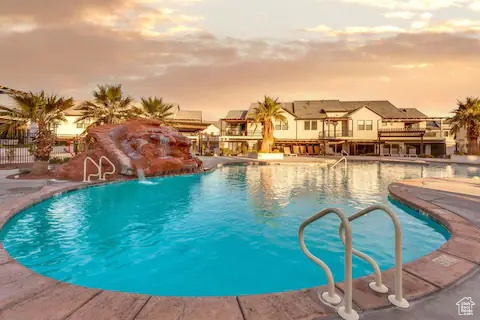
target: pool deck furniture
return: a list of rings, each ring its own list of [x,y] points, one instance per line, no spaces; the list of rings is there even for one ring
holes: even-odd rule
[[[292,156],[297,157],[298,155],[294,153],[292,153],[291,154],[290,147],[284,147],[283,149],[284,151],[284,155],[288,156]]]
[[[92,319],[233,320],[290,320],[294,319],[311,320],[322,318],[336,318],[336,309],[322,302],[317,294],[326,290],[326,286],[288,292],[246,296],[189,298],[150,296],[86,288],[57,281],[38,274],[24,267],[11,258],[0,244],[0,319],[16,320],[33,319]],[[456,179],[429,178],[408,180],[392,184],[389,188],[392,197],[442,223],[452,234],[450,240],[437,250],[419,259],[403,265],[404,290],[405,298],[413,304],[407,311],[391,307],[386,295],[373,292],[368,285],[373,279],[371,275],[353,280],[353,308],[365,319],[456,319],[457,307],[455,303],[467,295],[480,306],[480,181],[471,179]],[[73,182],[46,184],[38,189],[25,191],[20,185],[20,181],[6,181],[0,176],[0,226],[17,213],[33,204],[57,194],[93,185]],[[394,285],[393,268],[382,272],[384,283],[393,293]],[[344,283],[335,283],[336,294],[343,296]],[[9,183],[15,184],[14,190],[8,189]],[[32,181],[25,181],[26,187]],[[10,192],[5,198],[5,192]]]

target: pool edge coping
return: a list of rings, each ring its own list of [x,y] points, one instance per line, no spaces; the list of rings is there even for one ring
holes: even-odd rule
[[[399,181],[389,185],[388,189],[391,197],[410,208],[416,210],[442,225],[450,232],[451,236],[440,248],[414,261],[403,264],[404,275],[420,279],[431,286],[423,293],[405,297],[410,301],[416,301],[453,286],[464,278],[480,269],[480,262],[473,259],[466,259],[460,254],[445,249],[453,240],[458,238],[479,243],[480,239],[475,239],[465,235],[465,232],[474,229],[480,234],[480,228],[472,225],[468,219],[462,217],[458,214],[416,197],[414,193],[409,193],[408,189],[412,187]],[[154,296],[143,294],[137,295],[152,298],[179,299],[185,302],[197,299],[205,300],[234,298],[244,319],[252,318],[246,315],[249,311],[249,306],[259,305],[265,309],[267,304],[276,305],[283,310],[290,310],[289,313],[306,312],[305,308],[313,312],[312,317],[330,316],[336,309],[324,304],[318,297],[316,293],[320,290],[324,290],[324,286],[284,292],[248,295],[216,297],[184,297]],[[53,197],[77,190],[124,181],[114,181],[86,183],[80,182],[68,182],[68,185],[47,185],[37,192],[25,196],[15,203],[10,200],[5,207],[0,210],[0,229],[17,214],[34,205]],[[386,300],[386,294],[384,303],[379,302],[377,293],[363,291],[363,285],[372,279],[372,274],[354,279],[353,283],[354,291],[353,298],[354,306],[359,312],[372,310],[387,309],[391,307]],[[432,268],[438,270],[439,266],[434,260],[440,257],[445,257],[456,260],[462,265],[461,271],[455,270],[455,274],[445,283],[439,283],[429,277],[418,272],[419,268]],[[104,292],[121,295],[133,295],[131,293],[89,288],[66,283],[36,273],[10,257],[0,241],[0,266],[7,264],[16,264],[36,275],[53,281],[51,285],[62,284],[72,287],[80,287],[92,292]],[[366,307],[364,296],[360,300],[354,290],[359,290],[374,300],[374,307]],[[300,296],[303,299],[308,298],[308,304],[301,308],[295,305],[300,303]],[[338,282],[336,286],[337,291],[343,295],[343,282]],[[388,280],[392,269],[382,271],[382,276]],[[23,301],[22,300],[10,305],[0,307],[0,311],[9,308]],[[5,254],[7,259],[1,259]],[[386,285],[391,289],[391,285]]]

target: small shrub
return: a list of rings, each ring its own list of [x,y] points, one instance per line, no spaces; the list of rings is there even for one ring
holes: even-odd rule
[[[71,159],[68,157],[54,157],[49,160],[50,165],[51,164],[63,164],[69,161]]]
[[[436,158],[434,156],[427,154],[420,154],[419,157],[422,158]]]
[[[14,147],[10,147],[5,149],[8,162],[9,161],[13,161],[15,157],[15,149]]]
[[[230,155],[231,151],[230,153],[230,149],[226,148],[221,148],[222,154],[223,156],[227,156]]]
[[[275,149],[271,152],[274,153],[279,153],[281,152],[277,149]]]

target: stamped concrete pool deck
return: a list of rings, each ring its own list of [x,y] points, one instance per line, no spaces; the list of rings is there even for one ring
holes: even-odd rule
[[[404,286],[405,297],[412,303],[408,311],[390,307],[386,295],[376,294],[367,288],[372,276],[355,279],[353,297],[355,308],[363,319],[479,319],[480,312],[480,180],[427,178],[403,181],[392,184],[389,189],[392,197],[428,215],[448,228],[452,234],[451,239],[442,247],[426,256],[403,266]],[[336,319],[336,309],[322,302],[318,297],[318,291],[325,291],[324,287],[281,293],[249,296],[192,298],[160,297],[92,289],[60,282],[35,273],[14,261],[0,245],[0,319],[16,320],[33,319],[142,319],[177,320],[297,320]],[[28,206],[54,195],[87,186],[81,183],[63,182],[5,180],[6,173],[0,170],[0,227],[15,214]],[[473,317],[458,315],[456,302],[469,296],[475,304]],[[387,270],[383,272],[384,283],[393,292],[393,270]],[[343,283],[337,283],[337,292],[342,295]]]

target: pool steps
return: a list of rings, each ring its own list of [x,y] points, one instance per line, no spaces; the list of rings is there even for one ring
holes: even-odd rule
[[[379,266],[371,257],[360,251],[352,248],[352,234],[350,222],[359,218],[373,211],[383,211],[388,214],[394,224],[395,234],[395,293],[388,296],[388,300],[397,307],[405,309],[409,307],[408,301],[403,297],[402,264],[402,234],[399,220],[395,213],[387,207],[383,205],[373,205],[347,218],[341,210],[334,208],[329,208],[322,211],[305,220],[300,226],[299,231],[299,240],[301,248],[305,255],[324,270],[328,280],[327,291],[321,294],[321,298],[328,303],[335,305],[340,304],[341,299],[335,292],[334,280],[331,272],[328,266],[321,260],[312,254],[307,248],[304,241],[304,229],[308,225],[330,213],[334,213],[342,220],[339,229],[339,235],[345,247],[345,305],[338,308],[337,312],[340,317],[346,320],[356,320],[359,318],[358,314],[352,307],[352,253],[367,261],[371,265],[374,270],[375,281],[369,283],[369,287],[374,291],[378,293],[388,293],[388,288],[382,283],[381,272]]]
[[[115,173],[116,169],[115,165],[105,156],[101,156],[98,164],[90,157],[86,157],[84,160],[84,177],[83,182],[91,182],[91,177],[97,177],[102,181],[106,180],[106,174],[111,175]],[[87,161],[90,161],[97,169],[97,173],[91,174],[87,176]],[[112,171],[108,171],[104,172],[102,177],[102,160],[104,160],[108,162],[112,167]]]

